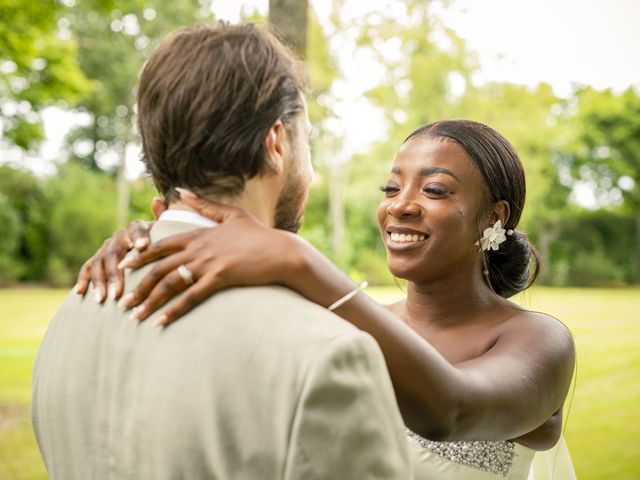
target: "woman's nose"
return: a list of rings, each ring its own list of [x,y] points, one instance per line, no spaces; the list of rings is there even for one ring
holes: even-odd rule
[[[393,201],[389,203],[386,210],[388,215],[390,215],[396,218],[411,218],[416,217],[421,215],[421,209],[419,205],[415,202],[408,198],[398,198]]]

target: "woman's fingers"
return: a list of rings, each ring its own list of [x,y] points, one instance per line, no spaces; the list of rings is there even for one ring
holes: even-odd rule
[[[172,254],[183,250],[201,229],[181,234],[174,235],[152,244],[141,253],[133,255],[129,255],[123,259],[117,267],[121,269],[128,268],[136,269],[154,261]]]
[[[191,191],[181,188],[176,188],[182,201],[202,215],[210,219],[219,223],[223,223],[232,219],[249,215],[248,213],[241,209],[210,200],[203,199]]]
[[[119,230],[112,237],[105,240],[94,256],[85,262],[81,268],[77,278],[76,289],[76,293],[83,295],[87,292],[90,281],[94,286],[94,297],[97,302],[102,303],[108,295],[112,300],[120,297],[124,285],[123,272],[117,269],[118,262],[124,258],[127,252],[131,247],[131,242],[127,230]]]
[[[151,287],[151,291],[146,295],[144,299],[133,311],[133,318],[142,321],[155,312],[159,308],[176,295],[184,290],[189,286],[178,272],[177,267],[168,271],[156,284]]]
[[[100,247],[94,256],[87,260],[82,266],[78,275],[76,285],[76,293],[83,296],[87,292],[90,282],[93,281],[95,287],[94,275],[94,271],[97,273],[95,281],[101,279],[104,284],[104,272],[99,270],[102,268],[101,260],[105,253],[110,243],[110,239],[106,239]],[[96,294],[96,301],[100,302],[104,299],[99,300],[99,296]]]
[[[153,223],[139,220],[133,220],[127,228],[129,243],[129,249],[134,248],[140,252],[144,251],[150,243],[150,236],[149,232]]]
[[[177,273],[177,268],[184,263],[189,263],[191,256],[184,252],[179,252],[164,259],[156,263],[145,275],[139,284],[128,294],[123,298],[122,303],[125,308],[131,308],[136,307],[146,300],[153,289],[164,280],[167,275],[173,272]],[[174,294],[170,292],[169,284],[166,284],[167,289],[163,291],[166,297],[162,303],[164,303]],[[185,288],[186,284],[182,281],[184,286],[181,290]],[[137,311],[142,312],[143,308]],[[161,295],[159,291],[157,295]]]
[[[107,281],[107,297],[113,300],[119,299],[122,294],[124,287],[124,274],[123,270],[117,268],[120,261],[124,259],[131,247],[132,243],[129,230],[121,230],[116,232],[109,242],[107,248],[101,255],[103,263],[105,274]]]
[[[106,278],[103,261],[103,256],[101,251],[99,251],[94,258],[91,266],[90,273],[94,291],[94,300],[99,303],[102,303],[105,299],[107,294],[106,285]]]
[[[220,290],[225,286],[218,282],[216,274],[209,274],[201,279],[186,290],[170,305],[165,309],[156,322],[157,325],[165,327],[177,319],[182,316],[201,303],[211,294],[212,290]]]
[[[106,253],[103,260],[105,273],[107,280],[107,295],[109,299],[114,300],[119,299],[122,294],[124,287],[124,271],[117,268],[120,259],[125,255],[112,250]]]
[[[89,284],[91,280],[91,270],[94,258],[95,257],[90,257],[82,266],[78,275],[75,290],[77,294],[82,295],[86,293]]]

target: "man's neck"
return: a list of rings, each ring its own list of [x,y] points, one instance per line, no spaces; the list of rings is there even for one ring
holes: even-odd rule
[[[274,227],[275,210],[277,202],[277,197],[274,191],[273,185],[259,177],[246,181],[244,190],[239,195],[213,198],[211,199],[224,204],[240,208],[251,214],[262,223],[269,227]],[[170,204],[169,209],[180,211],[197,212],[186,204],[179,200]]]

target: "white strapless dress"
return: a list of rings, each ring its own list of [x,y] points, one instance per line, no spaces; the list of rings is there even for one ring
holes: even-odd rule
[[[547,451],[537,452],[514,442],[504,441],[476,441],[434,442],[423,438],[408,430],[408,436],[414,468],[414,480],[421,480],[575,480],[575,475],[566,444],[562,437],[555,447]]]

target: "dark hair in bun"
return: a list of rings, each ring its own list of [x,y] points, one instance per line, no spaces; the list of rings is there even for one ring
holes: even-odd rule
[[[404,142],[416,136],[450,139],[460,145],[474,161],[487,185],[493,202],[506,201],[510,209],[510,216],[504,228],[514,231],[500,247],[497,251],[490,250],[485,252],[486,265],[488,272],[488,280],[492,288],[498,295],[507,298],[529,287],[538,276],[540,263],[539,255],[524,233],[515,231],[524,207],[526,192],[524,169],[519,157],[512,145],[500,134],[489,126],[471,120],[445,120],[429,124],[414,131]],[[535,260],[535,266],[532,273],[530,265],[532,256]]]

